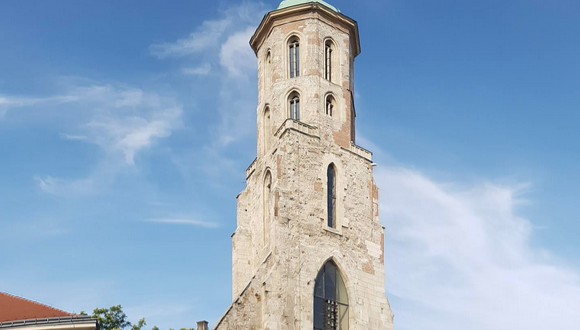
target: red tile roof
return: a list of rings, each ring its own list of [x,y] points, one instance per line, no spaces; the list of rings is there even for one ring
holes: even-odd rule
[[[30,319],[44,318],[68,316],[73,316],[73,314],[52,307],[30,300],[11,295],[6,293],[0,292],[0,322],[21,320]]]

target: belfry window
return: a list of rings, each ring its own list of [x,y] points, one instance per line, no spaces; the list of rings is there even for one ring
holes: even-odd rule
[[[332,61],[334,49],[334,46],[331,40],[327,40],[325,43],[325,52],[324,61],[325,65],[324,72],[324,78],[330,81],[332,80],[333,61]]]
[[[325,114],[332,117],[333,116],[334,116],[336,106],[336,102],[333,96],[332,95],[328,95],[326,98],[325,107]]]
[[[299,40],[296,36],[290,39],[288,46],[289,50],[290,79],[292,78],[300,76],[300,57]]]
[[[336,173],[334,165],[330,164],[327,170],[327,223],[328,227],[335,228],[336,226]]]
[[[336,265],[332,261],[328,261],[322,268],[318,274],[315,282],[314,295],[314,330],[349,330],[349,325],[348,323],[349,315],[348,294],[342,277]]]
[[[290,95],[289,100],[289,117],[292,119],[296,120],[300,120],[300,98],[299,93],[295,92]]]

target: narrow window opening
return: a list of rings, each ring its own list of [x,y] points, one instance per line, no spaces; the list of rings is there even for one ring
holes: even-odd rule
[[[290,74],[290,78],[299,77],[300,75],[300,58],[299,39],[297,38],[292,38],[289,43],[289,56]]]
[[[330,81],[332,81],[332,77],[333,63],[332,59],[333,57],[334,47],[333,42],[329,40],[325,42],[325,53],[324,60],[325,58],[324,78]]]
[[[333,164],[329,164],[327,171],[327,225],[332,228],[336,228],[336,172]]]
[[[290,95],[289,100],[289,104],[290,118],[296,120],[300,120],[300,99],[299,94],[295,92]]]
[[[263,125],[263,133],[262,131],[263,139],[263,154],[266,154],[269,149],[270,145],[271,125],[271,119],[270,110],[267,106],[264,112]]]
[[[270,214],[271,200],[271,189],[272,179],[269,170],[266,174],[264,181],[263,198],[263,241],[264,245],[268,244],[269,240],[269,232]]]
[[[267,92],[268,91],[272,82],[271,81],[271,53],[272,52],[268,51],[265,59],[264,68],[264,88]]]
[[[334,117],[335,109],[335,105],[336,103],[334,97],[330,95],[329,94],[326,98],[325,110],[325,114],[332,117],[333,115]]]

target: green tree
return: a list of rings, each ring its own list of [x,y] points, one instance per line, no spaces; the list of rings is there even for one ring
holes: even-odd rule
[[[127,319],[127,315],[123,312],[121,305],[117,305],[109,308],[95,308],[93,312],[92,317],[97,319],[100,325],[102,330],[121,330],[132,325]],[[133,330],[141,330],[139,328]],[[143,321],[144,324],[144,319],[140,319]]]
[[[124,330],[129,327],[131,328],[128,330],[144,330],[143,328],[146,324],[145,318],[141,318],[136,324],[131,324],[127,319],[127,315],[123,311],[121,305],[117,305],[109,308],[95,308],[93,311],[92,317],[98,320],[101,330]],[[196,330],[193,328],[182,328],[179,330]],[[82,311],[78,314],[83,315],[87,315],[87,312]],[[153,326],[152,330],[160,330],[157,326]]]

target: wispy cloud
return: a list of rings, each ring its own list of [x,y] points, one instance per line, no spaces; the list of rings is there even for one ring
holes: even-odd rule
[[[195,32],[191,33],[188,37],[172,42],[151,45],[149,49],[151,54],[159,58],[176,57],[188,55],[200,52],[218,44],[221,37],[226,29],[232,22],[228,18],[224,19],[211,21],[205,21]]]
[[[200,227],[207,228],[216,228],[220,225],[216,223],[191,219],[175,218],[161,218],[159,219],[150,219],[144,220],[144,222],[157,223],[161,224],[176,225],[184,225]]]
[[[534,230],[531,222],[517,214],[525,191],[525,185],[504,186],[488,183],[469,188],[460,188],[453,185],[438,183],[417,171],[398,167],[394,168],[378,168],[375,176],[381,189],[381,217],[387,227],[386,252],[388,291],[399,299],[400,304],[395,311],[400,329],[511,329],[572,329],[580,322],[580,274],[577,270],[563,265],[546,251],[533,249],[530,240]]]
[[[249,44],[249,40],[262,16],[267,12],[269,6],[261,2],[245,1],[236,6],[230,6],[226,10],[219,12],[217,18],[203,22],[190,36],[187,40],[182,40],[151,46],[152,54],[160,58],[165,58],[190,55],[184,59],[198,63],[190,69],[183,69],[182,74],[199,75],[209,73],[208,59],[218,59],[217,63],[211,62],[211,71],[218,72],[215,89],[215,98],[217,102],[217,122],[213,118],[205,124],[210,126],[212,136],[203,148],[204,156],[201,160],[193,163],[188,160],[189,155],[174,155],[173,159],[176,164],[188,164],[181,168],[197,164],[196,171],[202,170],[211,175],[216,167],[216,162],[222,167],[230,166],[233,159],[230,148],[235,144],[246,143],[248,138],[254,136],[254,115],[256,103],[255,96],[257,92],[254,78],[256,74],[257,60]],[[211,42],[205,42],[206,47],[192,47],[186,46],[192,43],[198,45],[208,34],[217,37]]]
[[[160,140],[169,137],[174,130],[182,127],[182,106],[173,96],[164,96],[152,91],[146,91],[140,88],[130,87],[120,84],[104,84],[86,79],[65,77],[60,79],[65,85],[62,93],[46,97],[20,97],[0,96],[0,106],[4,115],[9,109],[20,108],[31,112],[60,114],[68,111],[73,116],[66,116],[67,120],[59,137],[68,141],[80,141],[98,146],[105,153],[91,174],[84,178],[78,179],[59,178],[48,175],[38,175],[34,178],[43,191],[54,195],[89,193],[97,191],[114,178],[123,165],[134,165],[137,153],[150,148]]]
[[[66,105],[72,106],[79,111],[86,111],[88,120],[75,127],[76,134],[62,133],[61,137],[67,140],[81,140],[96,144],[109,152],[118,152],[122,153],[127,164],[134,164],[134,157],[139,151],[151,146],[155,140],[169,136],[173,130],[181,125],[182,106],[172,97],[163,97],[154,92],[146,92],[139,88],[121,87],[116,87],[110,84],[92,84],[87,86],[69,86],[66,92],[60,95],[42,98],[0,98],[0,102],[8,109],[12,107],[25,107],[41,105],[45,108]]]
[[[0,95],[0,119],[5,116],[7,112],[11,109],[28,106],[30,106],[50,99],[42,98],[29,98],[13,97],[4,95]]]
[[[212,68],[211,64],[207,63],[197,67],[191,68],[183,68],[182,71],[184,74],[191,75],[206,75],[210,73]]]
[[[228,35],[232,30],[237,30],[240,25],[254,24],[265,11],[266,5],[260,2],[253,2],[245,1],[241,4],[236,6],[231,6],[226,10],[222,12],[219,19],[209,20],[205,21],[193,32],[188,37],[180,39],[176,41],[150,45],[149,50],[151,55],[161,59],[173,57],[180,57],[203,52],[218,47],[222,41],[223,37]]]
[[[248,43],[255,30],[255,27],[249,26],[244,30],[230,35],[221,48],[220,55],[220,63],[231,75],[238,76],[243,74],[254,73],[257,68],[257,61],[254,53]]]
[[[88,137],[86,136],[76,135],[62,134],[61,132],[60,137],[66,140],[80,141],[84,141],[88,140]]]

